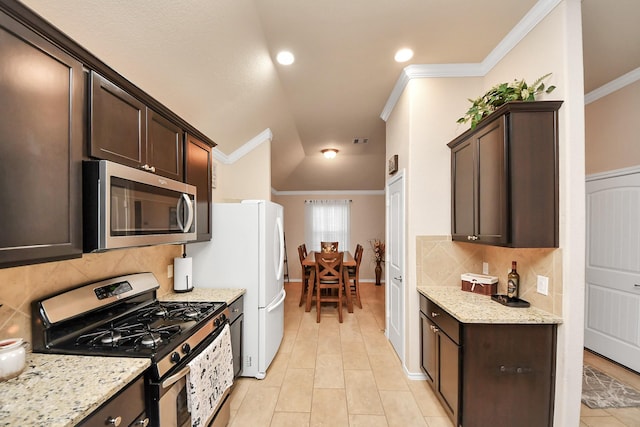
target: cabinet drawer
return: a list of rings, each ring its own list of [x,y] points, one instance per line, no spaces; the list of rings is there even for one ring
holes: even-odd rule
[[[426,303],[424,314],[431,320],[448,336],[457,344],[460,344],[460,323],[452,316],[432,301],[425,297]],[[422,302],[421,304],[421,311],[422,309]]]
[[[230,323],[233,323],[239,316],[243,314],[243,297],[241,296],[229,305],[230,318],[229,319]]]

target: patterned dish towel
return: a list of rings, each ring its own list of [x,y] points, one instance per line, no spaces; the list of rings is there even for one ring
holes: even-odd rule
[[[211,344],[188,364],[190,371],[188,375],[186,384],[188,409],[191,414],[191,427],[204,427],[209,419],[213,415],[225,392],[233,383],[233,361],[230,332],[230,326],[226,324],[221,333]]]

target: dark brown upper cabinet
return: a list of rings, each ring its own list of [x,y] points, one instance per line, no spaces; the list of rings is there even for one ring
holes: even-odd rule
[[[81,216],[81,169],[83,134],[84,82],[82,64],[52,43],[18,22],[13,14],[23,11],[21,6],[0,5],[0,151],[0,193],[3,197],[0,212],[0,268],[80,257],[82,253]]]
[[[90,156],[113,161],[133,167],[140,168],[179,181],[183,181],[183,129],[145,105],[142,101],[95,72],[91,72],[90,115]]]
[[[538,101],[534,102],[513,102],[505,104],[482,121],[475,129],[467,131],[447,144],[451,149],[452,187],[452,206],[451,227],[453,240],[509,247],[558,247],[558,111],[563,101]]]
[[[197,187],[197,205],[196,209],[197,225],[197,241],[206,241],[211,240],[211,213],[212,191],[212,167],[211,146],[194,137],[192,134],[186,134],[186,147],[185,182]]]

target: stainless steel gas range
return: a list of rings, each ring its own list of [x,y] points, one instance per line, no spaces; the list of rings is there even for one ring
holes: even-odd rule
[[[225,302],[159,302],[155,294],[160,285],[152,273],[139,273],[109,279],[81,286],[33,303],[32,308],[33,352],[147,358],[151,359],[151,366],[145,375],[145,401],[140,403],[147,413],[138,424],[164,427],[200,425],[225,426],[229,418],[229,395],[233,377],[233,363],[228,322],[229,312]],[[198,375],[189,375],[193,369],[198,369]],[[117,420],[117,413],[110,418]]]

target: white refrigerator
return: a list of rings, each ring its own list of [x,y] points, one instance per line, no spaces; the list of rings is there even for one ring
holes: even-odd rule
[[[283,207],[275,203],[263,200],[246,200],[239,203],[212,203],[212,241],[187,244],[187,254],[193,258],[193,283],[196,288],[245,288],[244,303],[243,351],[241,376],[263,379],[282,341],[284,328],[284,301],[286,296],[283,277],[284,255]]]

